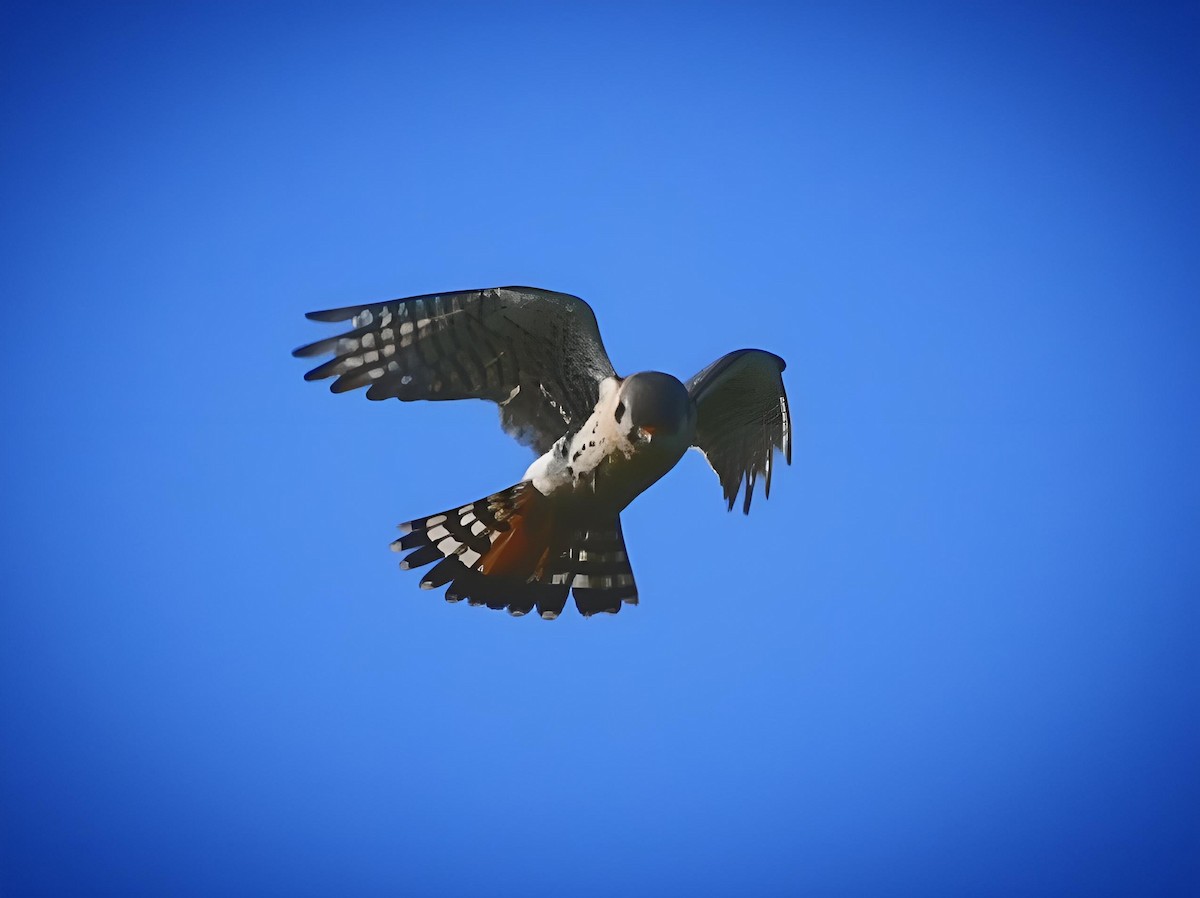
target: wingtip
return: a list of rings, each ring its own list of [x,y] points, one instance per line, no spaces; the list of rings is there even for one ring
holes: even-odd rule
[[[311,311],[305,313],[305,318],[311,321],[326,323],[334,323],[347,320],[353,317],[358,310],[358,307],[345,307],[343,308]]]
[[[293,349],[290,354],[296,358],[304,358],[319,354],[319,351],[312,348],[318,344],[314,343],[307,343]]]
[[[336,345],[336,339],[323,338],[323,339],[305,344],[292,350],[292,355],[298,358],[313,357],[332,351]]]

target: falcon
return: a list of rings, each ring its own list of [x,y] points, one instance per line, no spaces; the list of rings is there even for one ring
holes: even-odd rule
[[[785,360],[764,350],[744,349],[724,355],[685,382],[655,370],[618,377],[603,347],[594,311],[579,297],[528,287],[504,287],[425,295],[308,313],[312,321],[349,324],[349,331],[294,349],[295,357],[334,356],[304,375],[310,381],[332,378],[331,392],[340,393],[365,387],[367,399],[431,400],[482,399],[497,403],[503,428],[538,455],[517,484],[465,505],[404,523],[392,550],[409,552],[399,564],[405,570],[434,564],[419,583],[424,590],[448,585],[445,598],[523,615],[535,609],[544,620],[560,616],[571,593],[580,614],[617,613],[623,604],[638,604],[638,593],[622,533],[620,514],[629,503],[674,467],[689,447],[699,449],[717,475],[731,511],[744,484],[743,511],[748,514],[756,483],[762,477],[764,496],[769,496],[775,450],[791,461],[790,416],[782,378]]]

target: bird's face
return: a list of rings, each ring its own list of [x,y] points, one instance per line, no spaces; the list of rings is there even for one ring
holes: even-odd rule
[[[648,442],[678,436],[680,432],[689,428],[692,411],[691,399],[684,385],[674,376],[658,372],[642,372],[627,377],[620,387],[615,413],[619,429],[634,443]]]

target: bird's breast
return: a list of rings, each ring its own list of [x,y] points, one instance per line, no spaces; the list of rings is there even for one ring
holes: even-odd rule
[[[596,510],[620,511],[642,492],[668,472],[678,461],[691,443],[691,433],[684,427],[674,434],[655,434],[652,439],[632,441],[618,430],[612,416],[599,408],[578,432],[563,437],[544,455],[537,459],[525,475],[542,494],[582,504]]]

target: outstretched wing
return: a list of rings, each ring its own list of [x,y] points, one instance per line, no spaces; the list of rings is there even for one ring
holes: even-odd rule
[[[419,296],[307,314],[308,319],[326,322],[350,321],[352,330],[296,349],[292,354],[301,358],[332,353],[335,357],[306,373],[306,381],[336,377],[330,391],[338,393],[366,386],[368,400],[397,398],[403,401],[479,398],[500,404],[503,429],[542,454],[560,437],[588,418],[597,402],[600,381],[615,374],[603,346],[593,310],[575,296],[527,287],[506,287]]]
[[[695,442],[719,478],[731,511],[744,480],[746,487],[742,511],[748,514],[755,484],[760,475],[765,476],[765,496],[769,497],[774,449],[783,450],[787,464],[791,463],[790,414],[781,374],[787,364],[779,356],[760,350],[739,350],[722,357],[689,380],[686,387],[696,402],[698,412]]]

